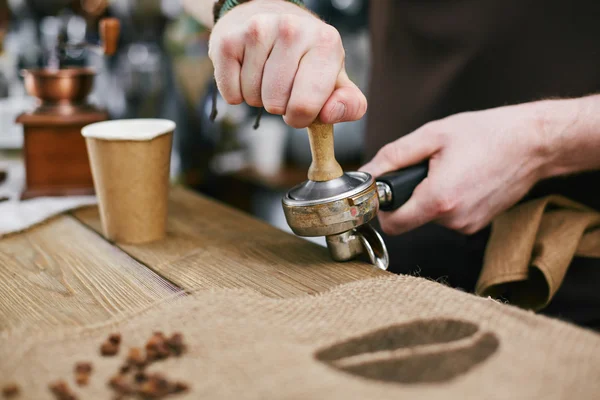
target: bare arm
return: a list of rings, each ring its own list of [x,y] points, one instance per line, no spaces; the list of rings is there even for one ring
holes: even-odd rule
[[[213,27],[213,10],[214,0],[183,0],[183,5],[186,11],[187,12],[199,21],[205,26],[210,29]]]
[[[580,98],[556,100],[548,100],[541,103],[543,111],[540,115],[540,122],[543,132],[548,144],[548,161],[544,176],[549,177],[574,174],[586,171],[600,169],[600,94]]]

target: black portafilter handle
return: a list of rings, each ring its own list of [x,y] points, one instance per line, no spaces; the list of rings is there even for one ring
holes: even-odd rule
[[[380,203],[379,209],[382,211],[392,211],[397,209],[408,201],[416,187],[427,177],[428,171],[428,161],[423,163],[401,169],[381,176],[376,179],[379,199]]]

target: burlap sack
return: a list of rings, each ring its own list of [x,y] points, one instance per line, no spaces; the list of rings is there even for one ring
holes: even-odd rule
[[[172,398],[191,399],[542,399],[597,399],[600,393],[600,335],[487,299],[460,292],[421,278],[396,276],[347,284],[323,295],[279,300],[240,290],[222,290],[183,296],[115,323],[74,332],[50,332],[44,337],[11,336],[3,338],[0,354],[0,381],[15,381],[22,385],[24,398],[41,400],[50,398],[46,383],[64,377],[73,386],[73,364],[79,361],[93,361],[94,368],[89,386],[75,389],[82,399],[111,399],[112,395],[105,382],[119,368],[129,347],[142,345],[154,330],[161,330],[166,334],[181,330],[189,347],[188,352],[181,357],[158,362],[149,368],[190,384],[191,392]],[[121,352],[111,359],[98,356],[98,347],[108,334],[117,331],[123,334]]]

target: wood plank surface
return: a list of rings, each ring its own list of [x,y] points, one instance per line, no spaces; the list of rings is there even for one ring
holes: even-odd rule
[[[209,288],[250,288],[272,297],[287,297],[301,294],[322,292],[339,284],[389,274],[365,262],[355,262],[339,263],[332,261],[326,249],[316,244],[282,231],[237,210],[180,187],[174,187],[170,193],[168,237],[161,241],[144,245],[133,245],[117,244],[121,249],[180,287],[186,289]],[[101,232],[101,225],[97,208],[93,207],[76,211],[73,215],[96,231]]]
[[[165,280],[111,244],[70,216],[60,216],[26,232],[3,238],[0,243],[0,332],[24,330],[29,333],[33,330],[44,330],[54,327],[81,326],[92,323],[99,323],[124,313],[146,307],[158,301],[184,293],[180,289]]]

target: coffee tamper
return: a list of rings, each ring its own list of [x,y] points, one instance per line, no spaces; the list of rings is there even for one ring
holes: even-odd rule
[[[371,263],[381,269],[386,270],[389,265],[389,255],[385,244],[381,236],[369,223],[380,211],[391,211],[398,208],[408,200],[415,188],[427,175],[427,164],[417,165],[397,171],[375,179],[369,173],[354,171],[345,173],[335,158],[334,145],[333,125],[314,122],[308,129],[312,161],[308,173],[308,180],[294,187],[288,191],[282,200],[283,208],[287,223],[296,235],[304,237],[316,237],[325,236],[328,250],[333,260],[342,262],[351,260],[361,255],[367,255]]]

